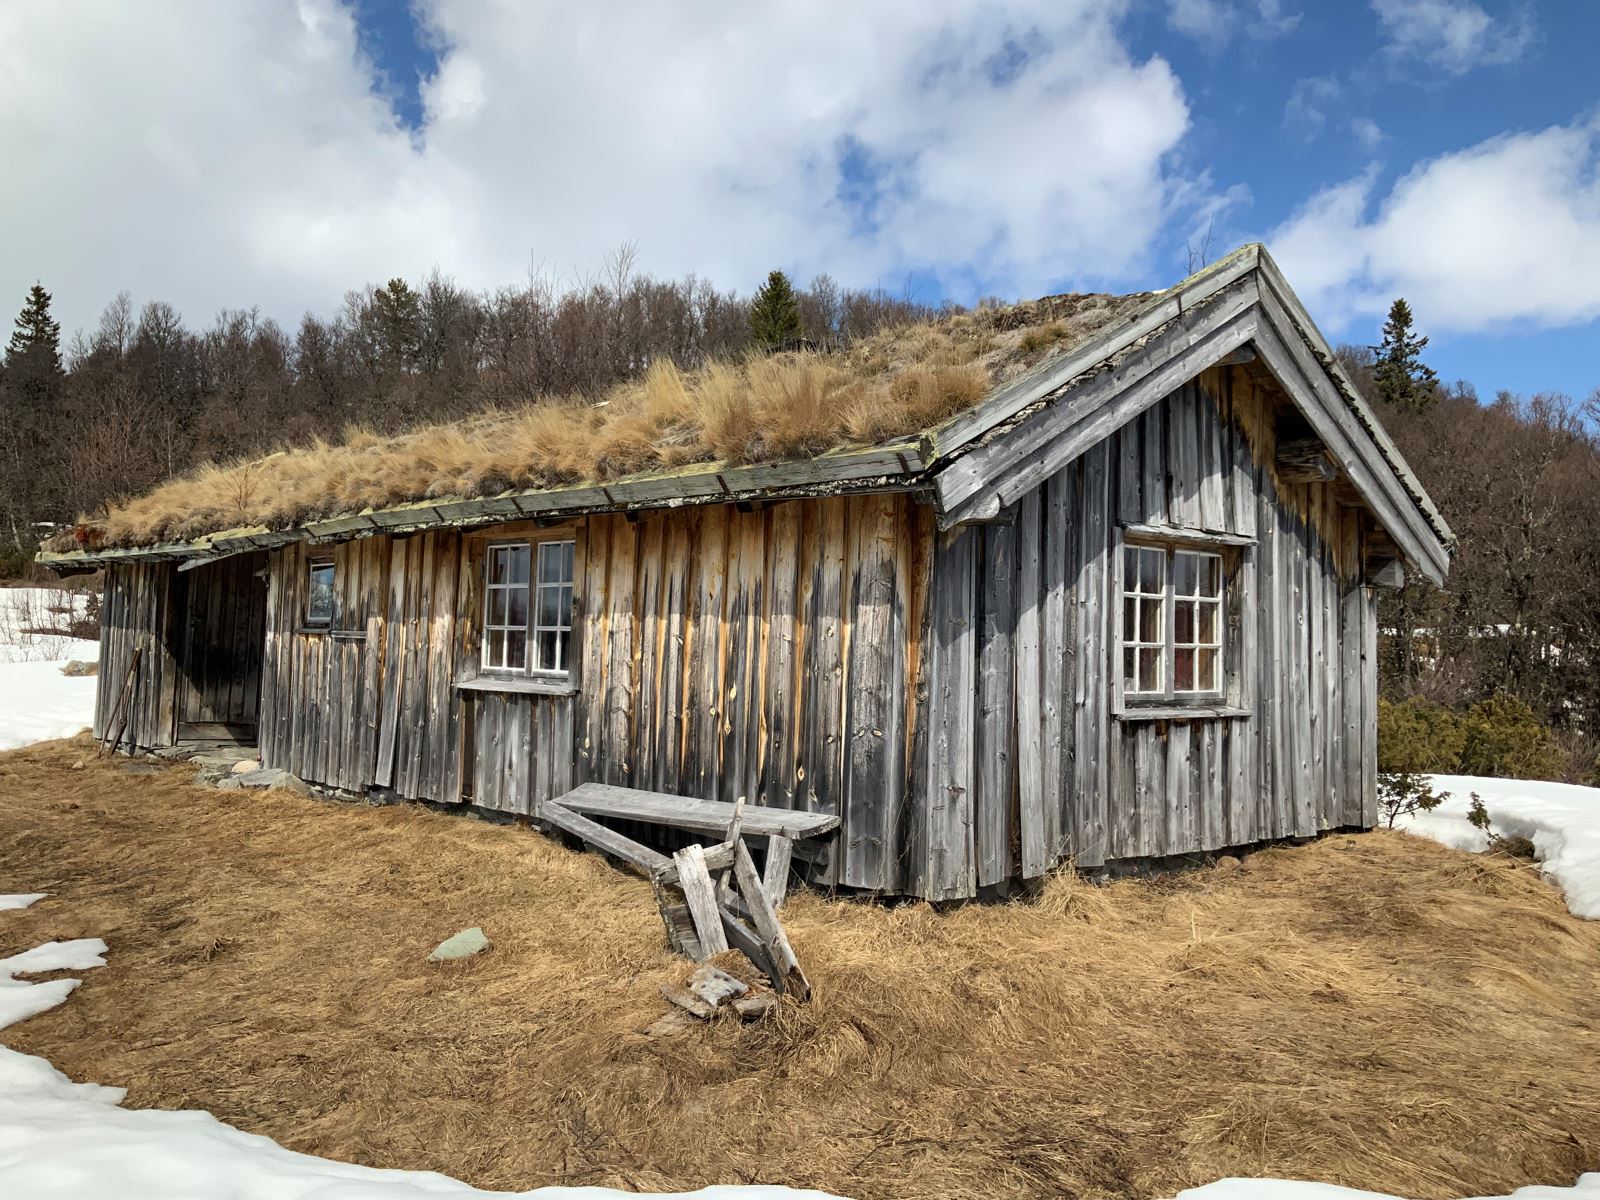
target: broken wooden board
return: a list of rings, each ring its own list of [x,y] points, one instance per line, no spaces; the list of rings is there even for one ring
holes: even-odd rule
[[[655,876],[671,866],[671,860],[658,852],[577,813],[556,802],[548,802],[540,807],[537,817],[579,838],[591,847],[633,865],[648,875]]]
[[[739,880],[741,894],[750,910],[752,923],[786,981],[802,1001],[809,997],[810,985],[802,970],[763,887],[747,847],[742,841],[736,845],[734,869]]]
[[[707,868],[703,848],[697,844],[691,844],[673,855],[678,874],[678,882],[691,916],[700,945],[702,959],[711,957],[729,948],[722,926],[716,899],[716,891]]]
[[[664,825],[719,837],[725,836],[734,813],[734,804],[587,782],[561,796],[554,803],[574,813]],[[841,821],[837,815],[748,805],[742,815],[741,831],[744,836],[811,838],[835,829]]]

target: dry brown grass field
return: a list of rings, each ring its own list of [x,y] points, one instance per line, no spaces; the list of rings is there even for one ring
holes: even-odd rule
[[[1393,832],[1345,836],[1248,855],[1240,865],[1097,887],[1064,873],[1032,901],[935,911],[926,905],[883,906],[799,891],[784,911],[792,940],[816,988],[815,1001],[752,1027],[724,1021],[669,1039],[639,1033],[666,1010],[657,986],[690,970],[666,952],[648,885],[531,831],[408,807],[381,808],[196,788],[186,768],[130,775],[79,740],[0,754],[0,891],[50,891],[51,898],[0,922],[0,953],[52,938],[104,936],[109,958],[61,1008],[6,1030],[6,1044],[47,1057],[74,1078],[128,1086],[130,1106],[201,1109],[298,1150],[379,1166],[436,1169],[491,1189],[586,1183],[672,1191],[718,1182],[776,1181],[854,1197],[1161,1196],[1226,1175],[1300,1176],[1427,1199],[1497,1193],[1531,1182],[1567,1184],[1600,1161],[1600,925],[1574,919],[1529,864],[1462,854]],[[494,949],[463,963],[428,965],[431,946],[467,925],[483,925]]]

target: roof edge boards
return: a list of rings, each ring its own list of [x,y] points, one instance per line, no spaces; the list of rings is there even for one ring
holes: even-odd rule
[[[1218,294],[1256,269],[1264,248],[1252,242],[1160,293],[1125,317],[1119,325],[1101,334],[1065,356],[1007,384],[975,408],[954,417],[930,433],[929,465],[948,459],[1057,389]]]

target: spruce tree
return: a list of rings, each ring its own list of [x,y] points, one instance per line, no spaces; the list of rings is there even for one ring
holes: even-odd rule
[[[384,354],[390,365],[405,369],[414,365],[420,346],[421,310],[419,293],[413,289],[403,279],[393,278],[374,294],[373,304]]]
[[[777,349],[802,337],[804,330],[798,300],[790,281],[783,271],[775,270],[770,273],[766,282],[758,289],[750,310],[750,325],[753,338],[757,345],[769,351]]]
[[[1397,298],[1393,303],[1383,329],[1382,343],[1375,347],[1374,379],[1379,397],[1392,404],[1417,411],[1427,408],[1437,400],[1437,377],[1434,371],[1423,363],[1419,355],[1430,339],[1414,334],[1412,312],[1404,298]]]
[[[30,289],[23,308],[15,320],[14,329],[8,342],[5,361],[8,371],[20,371],[29,375],[59,375],[63,369],[60,351],[60,324],[52,317],[50,309],[52,298],[37,281]]]

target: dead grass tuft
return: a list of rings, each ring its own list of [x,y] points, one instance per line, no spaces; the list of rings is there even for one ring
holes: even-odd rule
[[[1239,867],[1096,887],[1068,873],[1053,877],[1034,901],[946,910],[795,895],[785,919],[817,999],[751,1028],[726,1022],[665,1040],[638,1034],[664,1011],[657,985],[686,977],[689,965],[666,954],[648,885],[532,832],[409,807],[376,808],[193,788],[186,769],[135,778],[102,761],[71,771],[89,746],[82,740],[0,754],[0,890],[49,890],[53,898],[0,922],[0,953],[54,937],[105,936],[111,953],[66,1006],[6,1031],[9,1045],[46,1056],[75,1078],[129,1086],[131,1105],[205,1109],[294,1149],[382,1166],[441,1170],[492,1189],[587,1184],[670,1191],[721,1182],[782,1182],[858,1197],[1163,1196],[1225,1175],[1304,1177],[1421,1198],[1502,1194],[1527,1183],[1570,1183],[1600,1147],[1599,925],[1573,919],[1534,868],[1513,858],[1472,857],[1386,831],[1252,854]],[[427,965],[427,950],[458,928],[482,924],[495,947],[461,964]]]
[[[244,525],[286,528],[297,523],[412,501],[604,480],[715,459],[737,464],[809,457],[843,446],[875,443],[917,433],[977,404],[995,384],[1037,364],[1041,348],[1059,354],[1093,335],[1145,297],[1059,296],[1002,308],[988,308],[878,333],[833,354],[790,353],[709,364],[692,372],[656,362],[641,379],[618,386],[600,401],[541,397],[527,404],[386,437],[355,428],[333,443],[320,440],[250,461],[204,465],[144,495],[116,504],[101,520],[86,520],[55,549],[177,541]]]

